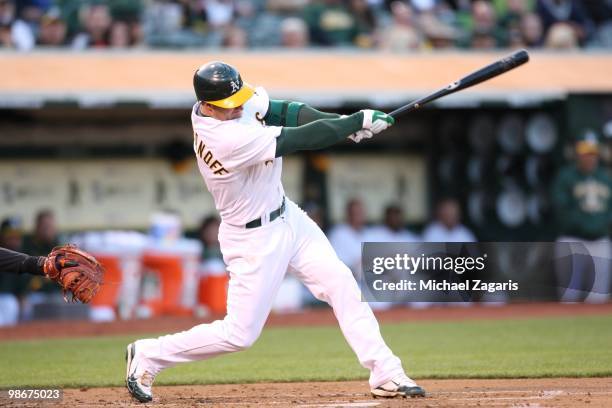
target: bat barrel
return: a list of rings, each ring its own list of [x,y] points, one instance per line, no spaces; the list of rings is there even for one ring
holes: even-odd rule
[[[519,66],[529,61],[529,55],[526,50],[522,49],[505,58],[500,61],[506,70],[509,70]]]
[[[529,61],[529,55],[527,51],[523,49],[492,63],[445,87],[429,95],[411,103],[400,107],[389,113],[390,116],[396,117],[398,114],[415,110],[432,101],[478,84],[488,80],[511,70]]]
[[[525,48],[514,53],[511,57],[515,62],[517,64],[514,66],[518,66],[523,64],[529,61],[529,55]]]

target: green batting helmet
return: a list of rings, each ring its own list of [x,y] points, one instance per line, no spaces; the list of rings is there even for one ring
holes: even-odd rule
[[[237,107],[242,105],[253,95],[254,91],[252,87],[243,81],[238,71],[231,65],[218,61],[214,61],[201,66],[195,73],[193,79],[194,89],[198,100],[209,103],[213,105],[228,109]]]

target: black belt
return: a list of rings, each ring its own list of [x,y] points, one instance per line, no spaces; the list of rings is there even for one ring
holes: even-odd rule
[[[269,213],[269,222],[273,221],[283,214],[285,210],[285,198],[284,196],[281,204],[279,208]],[[262,221],[261,217],[259,218],[258,218],[248,222],[244,227],[248,229],[255,228],[262,226]]]

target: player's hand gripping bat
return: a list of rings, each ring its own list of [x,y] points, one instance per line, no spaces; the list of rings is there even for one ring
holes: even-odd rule
[[[402,106],[389,113],[390,116],[397,117],[400,113],[412,111],[420,108],[424,105],[440,98],[470,87],[505,73],[525,63],[529,60],[529,53],[525,50],[519,50],[511,55],[501,59],[476,71],[441,89],[435,92],[410,103]]]

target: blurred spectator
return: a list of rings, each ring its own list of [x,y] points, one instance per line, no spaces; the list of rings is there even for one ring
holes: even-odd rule
[[[266,10],[276,13],[289,14],[298,14],[311,0],[266,0]]]
[[[35,35],[30,26],[16,15],[15,1],[11,0],[0,0],[0,34],[2,37],[2,45],[22,51],[27,51],[32,49],[35,44]]]
[[[263,28],[259,26],[260,21],[259,17],[266,14],[264,11],[259,8],[256,1],[240,0],[236,0],[232,21],[227,26],[236,26],[240,28],[245,32],[248,44],[251,45],[250,36],[255,30]],[[278,33],[276,36],[278,41]],[[278,25],[275,29],[278,30]]]
[[[203,25],[207,17],[205,8],[200,9],[195,6],[191,8],[183,9],[183,5],[175,1],[163,0],[152,0],[145,9],[143,17],[143,32],[145,41],[148,45],[165,47],[170,46],[177,47],[192,46],[213,45],[217,46],[221,44],[222,38],[222,33],[218,32],[208,38],[199,31],[192,31],[182,25],[183,23],[192,24],[193,27],[202,27],[197,22],[200,18]],[[185,12],[191,15],[196,21],[192,19],[185,19]],[[204,28],[208,30],[207,24]]]
[[[232,23],[234,17],[235,5],[233,0],[205,0],[204,5],[208,23],[214,28],[226,27]]]
[[[410,7],[405,3],[401,1],[395,1],[391,3],[390,8],[392,15],[392,21],[387,28],[382,34],[381,43],[381,47],[386,50],[396,51],[415,50],[419,49],[421,46],[422,39],[420,34],[416,28],[414,22],[414,16]]]
[[[463,20],[471,14],[472,2],[474,0],[446,0],[446,3],[448,3],[453,11],[456,15],[457,20],[463,25],[467,24]],[[501,1],[505,3],[505,0],[501,0]]]
[[[357,26],[357,35],[353,42],[360,48],[371,48],[376,41],[376,36],[377,22],[373,11],[367,1],[368,0],[349,0],[349,10],[353,17],[355,18]]]
[[[244,49],[248,47],[248,43],[247,34],[243,29],[234,25],[231,25],[224,28],[224,37],[222,43],[222,47],[229,49]]]
[[[15,18],[15,5],[13,0],[0,0],[0,20],[4,23],[11,23]]]
[[[150,3],[146,10],[144,18],[145,30],[148,35],[170,35],[181,30],[182,26],[183,10],[180,4],[172,1],[167,1],[155,0]]]
[[[33,0],[22,0],[15,2],[16,8],[16,14],[19,19],[28,25],[35,38],[38,36],[40,27],[41,19],[46,10],[51,5],[47,1],[40,2]]]
[[[472,3],[472,16],[473,24],[471,32],[470,47],[476,49],[493,49],[504,44],[505,39],[503,38],[504,34],[502,30],[497,24],[497,19],[492,4],[483,0],[478,0]]]
[[[444,49],[454,47],[457,40],[460,38],[459,33],[455,28],[439,19],[433,13],[425,13],[420,18],[420,25],[426,40],[427,47],[435,49]]]
[[[582,0],[582,5],[586,13],[593,22],[597,25],[603,24],[612,20],[612,0]]]
[[[440,0],[409,0],[409,2],[410,6],[420,13],[423,12],[428,12],[433,11],[436,6],[440,3]]]
[[[399,205],[391,204],[386,207],[383,216],[383,225],[372,226],[364,233],[363,242],[420,242],[419,237],[405,228],[405,223],[403,211]],[[390,302],[370,302],[370,306],[375,310],[382,310],[390,308],[393,304]],[[402,277],[398,271],[390,271],[387,278],[399,281]],[[395,302],[404,302],[403,294],[398,293],[397,298],[393,298]]]
[[[86,3],[81,0],[53,0],[53,6],[59,9],[61,16],[62,20],[66,23],[67,31],[67,36],[70,40],[78,33],[80,28],[79,15],[79,11],[81,7]]]
[[[202,261],[203,260],[222,258],[218,237],[220,222],[219,218],[214,215],[204,217],[198,230],[198,238],[203,245]]]
[[[562,50],[569,50],[577,48],[579,44],[578,36],[576,30],[571,25],[564,23],[558,23],[550,27],[546,36],[545,43],[545,47],[549,49]]]
[[[612,0],[583,0],[583,6],[587,13],[597,26],[595,32],[588,45],[592,47],[607,48],[612,48]]]
[[[109,39],[109,46],[113,48],[125,48],[131,46],[132,44],[130,32],[130,28],[127,23],[120,21],[112,23],[110,30]]]
[[[199,270],[198,301],[206,310],[218,313],[223,313],[226,311],[228,276],[221,251],[218,236],[220,223],[220,219],[215,215],[211,215],[205,217],[202,221],[198,230],[198,238],[202,244],[202,255]]]
[[[526,13],[533,11],[534,0],[493,0],[492,2],[497,12],[501,16],[501,21],[505,23],[507,19],[513,20],[516,19],[520,19],[520,17]]]
[[[516,48],[524,46],[522,23],[523,17],[530,13],[527,0],[509,0],[506,2],[494,2],[498,14],[499,24],[506,32],[506,45],[512,48]],[[541,32],[539,37],[541,39]]]
[[[17,323],[19,316],[19,303],[18,296],[22,294],[25,283],[22,276],[4,273],[0,273],[0,327],[13,325]],[[0,226],[0,247],[6,248],[16,251],[21,251],[22,235],[21,223],[19,219],[10,217],[3,220]]]
[[[521,40],[522,46],[533,48],[542,46],[543,40],[543,27],[542,22],[539,16],[535,13],[525,13],[521,18],[520,24],[520,28]]]
[[[367,234],[367,241],[372,242],[419,242],[420,240],[418,236],[405,228],[405,222],[403,210],[399,205],[391,204],[385,208],[383,220],[383,225],[370,228]]]
[[[204,8],[205,4],[203,1],[197,0],[189,0],[183,2],[183,26],[194,32],[202,34],[206,33],[208,29],[208,24],[206,20],[206,12]]]
[[[10,48],[13,46],[11,32],[11,24],[7,23],[0,22],[0,47],[3,47]]]
[[[397,51],[427,48],[442,49],[458,46],[484,50],[502,47],[536,47],[542,45],[545,34],[550,37],[551,47],[570,49],[573,39],[566,26],[555,28],[557,23],[570,24],[580,46],[612,48],[612,0],[321,0],[111,0],[104,2],[85,0],[0,0],[0,46],[30,51],[36,44],[43,46],[59,46],[69,43],[75,48],[106,47],[123,48],[143,44],[155,47],[223,47],[236,49],[279,46],[290,48],[303,48],[307,46],[344,46],[370,48],[376,45],[383,49]]]
[[[46,256],[55,247],[59,245],[59,242],[55,217],[52,211],[48,210],[42,210],[36,214],[34,233],[25,237],[23,245],[23,251],[29,255],[38,256]]]
[[[144,8],[143,0],[112,0],[108,2],[110,10],[112,21],[109,34],[109,46],[118,48],[127,47],[132,47],[140,45],[144,42],[144,38],[141,20]]]
[[[579,0],[538,0],[536,9],[542,20],[544,27],[545,35],[548,36],[551,29],[558,23],[566,23],[574,29],[578,40],[582,44],[591,37],[594,31],[594,27],[592,22],[585,12]],[[563,36],[568,37],[567,29],[564,30]],[[561,34],[557,34],[559,37]]]
[[[342,46],[353,45],[358,35],[358,24],[355,16],[353,16],[342,0],[313,0],[309,5],[304,8],[304,18],[309,28],[309,32],[311,40],[314,45],[327,46]]]
[[[288,17],[282,21],[280,29],[281,41],[281,46],[288,48],[294,48],[298,49],[307,47],[309,44],[309,39],[308,28],[302,19],[295,17]]]
[[[593,47],[605,48],[609,49],[612,48],[612,20],[601,25],[598,29],[589,45]]]
[[[60,10],[56,8],[51,8],[46,14],[42,16],[40,26],[38,38],[38,45],[45,46],[59,47],[60,46],[66,45],[67,28],[65,23],[61,18]]]
[[[360,273],[361,269],[361,246],[366,237],[368,228],[366,226],[365,210],[362,201],[354,197],[346,203],[345,223],[334,226],[329,233],[329,239],[339,258],[345,264],[356,274]]]
[[[446,198],[439,201],[436,207],[436,213],[435,220],[428,225],[423,232],[423,242],[477,242],[476,238],[468,228],[461,224],[461,211],[460,206],[457,200],[453,198]]]
[[[4,219],[0,225],[0,246],[11,250],[16,251],[22,252],[23,233],[20,219],[15,217],[9,217]]]
[[[58,237],[57,228],[54,214],[49,210],[42,210],[36,215],[34,231],[33,234],[25,236],[23,244],[23,252],[33,256],[46,256],[52,249],[60,244]],[[28,290],[23,307],[23,316],[26,321],[32,317],[33,309],[38,304],[55,301],[61,297],[59,286],[52,281],[41,276],[31,276],[28,285]]]
[[[556,242],[571,243],[571,253],[566,253],[563,245],[557,248],[565,253],[557,253],[557,260],[563,263],[557,267],[559,285],[563,290],[561,301],[580,301],[586,293],[586,302],[606,302],[609,298],[611,278],[610,273],[610,260],[612,256],[609,236],[612,225],[612,180],[605,170],[599,166],[599,137],[592,131],[587,131],[575,144],[575,163],[564,166],[559,172],[553,184],[552,195],[560,236]],[[592,271],[591,276],[587,275]]]
[[[77,49],[82,49],[92,47],[97,48],[109,46],[109,35],[112,22],[109,7],[105,4],[101,3],[99,4],[91,4],[83,7],[80,14],[81,32],[73,38],[72,46]]]
[[[233,24],[241,28],[246,32],[249,46],[254,48],[261,47],[277,47],[281,45],[281,23],[286,16],[279,14],[270,12],[264,9],[265,0],[250,1],[246,0],[238,0],[236,4],[235,20]]]
[[[140,24],[140,22],[144,8],[143,0],[109,0],[108,3],[113,21],[120,21],[130,24]],[[148,4],[147,0],[146,4]]]

